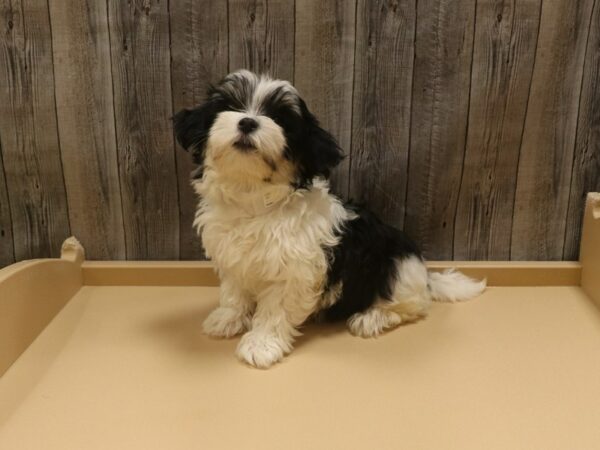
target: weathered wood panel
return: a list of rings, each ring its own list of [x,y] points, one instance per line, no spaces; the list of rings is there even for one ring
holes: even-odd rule
[[[470,110],[467,143],[454,232],[454,259],[465,260],[505,260],[509,258],[515,186],[523,126],[532,74],[542,0],[525,0],[518,2],[506,0],[478,0],[474,44]]]
[[[230,71],[245,68],[260,73],[267,73],[274,77],[293,81],[294,71],[294,0],[229,0],[229,65]]]
[[[218,82],[228,71],[228,37],[227,6],[226,2],[215,2],[211,0],[179,1],[171,3],[170,17],[172,42],[171,49],[172,62],[171,67],[173,106],[174,113],[186,107],[191,107],[203,102],[209,84]],[[192,226],[198,199],[190,185],[190,174],[194,168],[190,155],[181,149],[176,150],[177,174],[179,194],[180,259],[198,259],[203,257],[200,240]]]
[[[371,1],[359,0],[357,8],[357,23],[354,80],[353,132],[350,159],[350,198],[367,204],[386,221],[402,227],[404,223],[410,128],[410,114],[414,52],[414,39],[416,16],[415,2],[406,1],[398,3],[383,0]]]
[[[125,259],[125,245],[115,137],[110,49],[107,19],[107,7],[105,3],[92,0],[50,0],[50,8],[55,74],[57,111],[60,142],[72,233],[80,240],[86,250],[88,257],[96,259]]]
[[[474,25],[475,0],[423,0],[418,2],[414,76],[412,108],[411,141],[409,165],[407,209],[405,228],[421,245],[426,256],[438,259],[452,259],[453,251],[454,224],[466,141]]]
[[[543,3],[535,65],[519,163],[512,234],[511,259],[518,260],[531,259],[562,260],[573,159],[578,106],[581,83],[583,63],[593,0],[561,0]]]
[[[8,195],[2,159],[2,152],[1,141],[0,144],[0,268],[14,262],[14,247],[12,231],[12,224],[8,199]]]
[[[0,265],[20,259],[58,254],[61,241],[72,231],[83,241],[90,259],[196,259],[204,257],[192,225],[197,199],[188,182],[193,167],[188,154],[175,147],[170,117],[180,109],[201,103],[208,83],[218,81],[226,72],[243,67],[293,81],[321,123],[337,137],[348,157],[334,174],[333,191],[366,203],[385,220],[410,232],[431,259],[573,259],[577,257],[584,195],[589,190],[600,190],[600,16],[598,0],[222,0],[138,0],[118,1],[0,0]]]
[[[136,0],[125,2],[110,0],[108,4],[117,142],[127,255],[127,259],[177,259],[179,255],[179,229],[178,198],[173,137],[171,124],[172,106],[170,73],[169,24],[167,2],[156,0],[148,1]]]
[[[573,169],[566,225],[565,244],[563,255],[564,260],[577,260],[579,253],[580,235],[586,194],[591,191],[600,192],[600,3],[596,0],[594,5],[590,23],[591,27],[588,38],[586,55],[584,65],[583,81],[580,98],[579,112]]]
[[[304,0],[296,2],[295,63],[294,81],[297,88],[311,110],[320,120],[323,126],[337,138],[342,148],[347,154],[351,147],[352,99],[354,56],[355,22],[356,6],[354,0]],[[332,181],[333,191],[342,196],[347,197],[349,181],[349,161],[347,157],[333,174]]]
[[[55,106],[50,23],[48,16],[48,6],[45,0],[18,1],[0,0],[0,133],[5,174],[11,210],[15,257],[18,260],[47,256],[57,256],[62,242],[70,234],[66,198],[59,148]]]

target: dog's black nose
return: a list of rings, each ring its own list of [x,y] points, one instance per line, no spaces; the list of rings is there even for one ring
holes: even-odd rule
[[[241,119],[238,124],[238,126],[239,130],[243,132],[244,134],[248,134],[258,128],[258,122],[254,119],[248,117]]]

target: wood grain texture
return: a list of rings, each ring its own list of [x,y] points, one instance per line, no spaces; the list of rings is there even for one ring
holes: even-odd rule
[[[386,221],[404,229],[424,247],[426,257],[440,259],[548,260],[577,258],[585,192],[600,189],[600,0],[106,0],[0,0],[0,265],[27,258],[57,255],[62,240],[72,232],[83,241],[90,259],[202,259],[201,244],[192,227],[197,198],[188,182],[193,163],[187,153],[176,147],[170,117],[180,109],[202,103],[208,83],[216,82],[229,71],[243,67],[292,81],[325,128],[333,133],[348,156],[332,176],[333,192],[365,203]]]
[[[12,225],[7,188],[2,158],[2,152],[1,141],[0,144],[0,268],[10,264],[14,262],[14,245],[12,231]]]
[[[351,149],[352,101],[356,3],[351,0],[303,0],[296,2],[295,63],[294,79],[296,87],[310,109],[320,120],[324,128],[333,134],[347,155]],[[332,190],[343,197],[347,197],[349,180],[349,161],[347,157],[335,171],[332,177]]]
[[[90,259],[124,259],[126,255],[115,136],[110,49],[106,3],[90,0],[50,0],[50,8],[55,74],[57,111],[60,142],[72,233],[80,240],[86,251],[86,257]]]
[[[475,0],[423,0],[418,2],[413,93],[407,205],[405,228],[421,245],[427,257],[433,259],[452,259],[455,215],[464,158],[468,114],[475,8]]]
[[[178,197],[172,128],[170,119],[172,114],[171,82],[170,77],[169,22],[167,2],[158,0],[133,0],[126,2],[110,0],[108,4],[117,142],[127,255],[127,259],[177,259],[179,255],[179,228]]]
[[[579,255],[579,248],[585,199],[588,192],[600,192],[600,1],[595,0],[590,23],[591,27],[587,41],[582,87],[580,97],[579,112],[572,177],[569,200],[568,212],[566,218],[565,244],[563,254],[563,260],[576,260]]]
[[[508,260],[510,256],[510,246],[515,187],[522,133],[532,75],[541,6],[541,0],[526,0],[518,2],[510,0],[479,0],[477,5],[468,135],[454,233],[454,258],[460,260]]]
[[[383,219],[400,228],[404,224],[410,128],[410,113],[414,52],[414,38],[416,15],[415,3],[411,1],[395,2],[358,0],[357,18],[352,127],[353,132],[350,159],[350,198],[365,203]]]
[[[582,71],[593,0],[559,0],[543,3],[536,58],[519,163],[512,234],[511,259],[518,260],[532,259],[549,260],[562,260],[570,188]]]
[[[203,101],[209,84],[218,82],[228,71],[228,37],[227,6],[226,2],[215,2],[211,0],[172,1],[170,10],[171,30],[171,76],[174,114],[183,108],[195,106]],[[190,174],[194,168],[190,155],[179,147],[176,151],[177,173],[179,195],[180,259],[191,260],[204,258],[200,240],[192,225],[198,200],[190,184]]]
[[[245,68],[260,73],[267,73],[274,77],[293,81],[294,71],[294,0],[229,0],[229,65],[230,71]]]
[[[66,197],[60,156],[56,117],[52,60],[51,31],[48,16],[48,6],[45,0],[16,1],[0,0],[0,135],[6,180],[10,202],[15,256],[17,260],[48,256],[58,256],[62,241],[70,234]]]

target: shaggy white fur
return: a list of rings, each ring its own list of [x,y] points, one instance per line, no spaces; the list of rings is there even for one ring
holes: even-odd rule
[[[239,344],[237,354],[243,361],[258,367],[268,367],[279,360],[292,349],[293,340],[299,333],[296,329],[315,311],[322,297],[328,265],[323,248],[334,246],[339,242],[335,232],[351,215],[335,197],[329,194],[327,182],[317,179],[310,190],[294,190],[287,185],[276,185],[261,183],[254,185],[247,178],[241,178],[247,183],[239,182],[241,174],[229,177],[231,169],[245,173],[246,167],[229,159],[225,176],[216,169],[223,158],[215,163],[214,154],[219,152],[209,145],[203,178],[194,184],[202,199],[194,224],[201,234],[207,255],[214,261],[223,284],[221,292],[221,306],[205,320],[204,329],[209,335],[227,337],[251,328]],[[260,172],[260,161],[256,161],[256,171]],[[256,305],[252,319],[250,315],[255,303]]]
[[[476,281],[459,272],[450,270],[443,273],[428,272],[422,260],[415,255],[404,260],[397,262],[398,274],[398,280],[395,285],[392,301],[380,300],[365,312],[353,315],[348,322],[350,331],[355,335],[363,337],[376,337],[387,329],[425,317],[432,301],[439,301],[450,302],[468,300],[478,295],[485,289],[486,281]]]
[[[240,119],[257,112],[254,106],[249,113],[228,111],[220,113],[212,127],[206,149],[203,178],[194,182],[194,187],[202,199],[194,223],[202,237],[206,253],[214,262],[222,281],[221,306],[206,319],[203,329],[210,335],[227,337],[251,328],[239,344],[237,354],[243,361],[258,367],[268,367],[290,351],[299,326],[315,311],[322,296],[328,264],[324,249],[339,243],[335,232],[350,216],[338,199],[329,195],[327,181],[317,179],[310,190],[295,190],[289,185],[293,175],[291,163],[284,156],[285,138],[280,127],[267,116],[251,115],[260,124],[257,132],[252,135],[253,144],[261,151],[244,153],[232,147],[239,135],[238,126]],[[256,90],[255,96],[263,96],[270,90],[268,86]],[[261,103],[258,97],[252,101],[252,106]]]

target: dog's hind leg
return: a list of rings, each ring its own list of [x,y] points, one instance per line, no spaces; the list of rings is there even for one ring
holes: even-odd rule
[[[402,323],[402,317],[397,313],[391,310],[386,309],[380,305],[374,305],[365,311],[351,316],[348,320],[348,328],[353,335],[366,338],[378,336],[387,329],[394,328]]]
[[[416,321],[426,316],[430,304],[419,297],[388,301],[389,300],[380,300],[366,311],[352,315],[348,320],[348,328],[353,335],[365,338],[376,337],[385,331],[396,327],[399,325]]]
[[[422,260],[414,256],[397,261],[397,272],[392,291],[391,299],[380,299],[372,306],[365,311],[352,315],[348,321],[348,326],[351,333],[361,337],[376,337],[387,329],[393,328],[401,324],[413,322],[425,316],[431,303],[431,297],[428,286],[428,275],[427,270]]]

